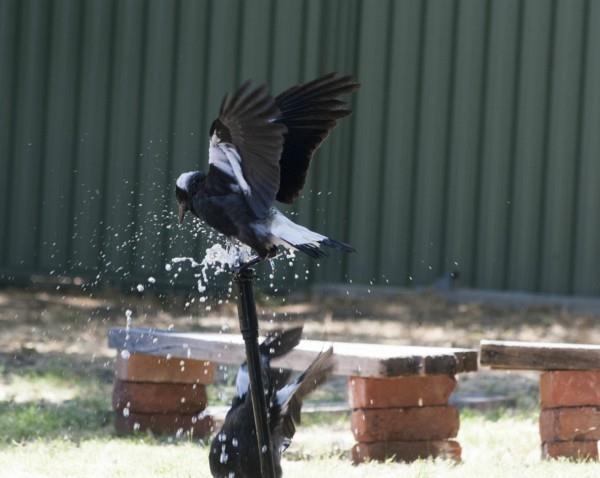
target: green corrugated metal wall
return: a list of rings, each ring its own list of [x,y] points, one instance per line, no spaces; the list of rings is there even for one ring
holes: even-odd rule
[[[356,74],[364,86],[354,100],[355,114],[338,128],[318,155],[304,198],[297,206],[298,220],[355,245],[360,253],[342,258],[336,255],[312,268],[312,280],[425,285],[446,271],[460,269],[464,284],[480,287],[594,295],[600,293],[600,187],[600,53],[600,0],[247,0],[94,0],[0,0],[0,225],[0,264],[4,281],[30,274],[63,273],[127,279],[157,273],[167,258],[194,250],[197,256],[203,247],[190,231],[174,228],[172,184],[178,173],[206,162],[207,129],[225,92],[247,78],[269,82],[275,91],[331,70]]]

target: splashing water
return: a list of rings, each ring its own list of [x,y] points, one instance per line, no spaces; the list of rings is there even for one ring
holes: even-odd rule
[[[129,333],[131,328],[133,317],[133,313],[131,309],[127,309],[125,312],[126,318],[125,339],[126,345],[130,338],[130,337]],[[121,357],[126,360],[130,358],[130,353],[127,349],[123,349],[120,353]]]
[[[226,451],[226,445],[222,445],[222,447],[220,457],[220,463],[222,464],[226,464],[228,461],[228,455]]]
[[[208,284],[208,273],[210,269],[215,276],[219,275],[231,269],[248,260],[251,256],[251,251],[249,247],[235,244],[224,247],[220,244],[216,244],[206,249],[205,255],[203,259],[200,263],[190,257],[178,257],[171,259],[171,264],[167,264],[166,271],[172,270],[174,264],[188,262],[192,268],[199,268],[200,272],[194,275],[197,279],[197,290],[201,293],[205,292]]]

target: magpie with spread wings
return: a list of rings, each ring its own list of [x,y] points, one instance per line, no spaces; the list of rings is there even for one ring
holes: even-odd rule
[[[188,210],[226,236],[235,238],[248,245],[262,258],[275,257],[279,246],[299,250],[316,259],[324,255],[323,245],[347,252],[355,251],[351,246],[308,229],[293,222],[272,205],[276,200],[290,205],[297,199],[305,183],[310,162],[319,147],[340,120],[352,112],[339,97],[354,92],[360,85],[350,77],[332,73],[307,83],[293,86],[273,98],[264,86],[252,88],[250,82],[246,82],[232,95],[225,95],[218,118],[213,122],[209,132],[209,165],[207,173],[197,171],[182,173],[176,181],[176,197],[178,202],[180,223]]]
[[[317,355],[309,367],[294,380],[290,381],[291,372],[269,366],[271,359],[285,355],[298,345],[302,332],[302,326],[292,329],[275,331],[268,335],[259,347],[265,397],[268,405],[268,418],[272,441],[272,452],[275,464],[275,474],[278,478],[282,476],[281,461],[282,454],[289,446],[295,434],[296,428],[301,422],[301,410],[304,399],[310,394],[330,376],[334,367],[333,349],[331,347]],[[236,377],[236,392],[233,398],[231,407],[226,416],[222,427],[212,440],[209,457],[209,462],[212,475],[216,478],[253,478],[261,476],[260,463],[252,404],[249,391],[249,377],[247,363],[242,363]]]

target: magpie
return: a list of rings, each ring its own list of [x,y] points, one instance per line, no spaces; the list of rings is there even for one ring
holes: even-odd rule
[[[353,92],[361,86],[350,77],[331,73],[318,79],[291,87],[273,98],[264,86],[253,88],[250,81],[245,82],[233,95],[226,95],[222,102],[219,114],[210,127],[209,136],[208,172],[192,171],[181,174],[177,179],[175,192],[179,210],[179,222],[183,222],[185,214],[189,211],[225,236],[236,238],[252,248],[262,259],[275,256],[279,246],[300,251],[314,258],[325,255],[322,245],[349,252],[355,251],[350,245],[310,230],[293,222],[273,206],[274,200],[291,205],[298,197],[305,183],[310,162],[316,151],[336,125],[338,119],[348,116],[352,112],[339,97]]]
[[[291,350],[299,343],[302,332],[302,326],[285,331],[278,331],[267,336],[259,347],[266,400],[268,407],[268,418],[272,441],[272,450],[277,478],[282,476],[281,463],[281,455],[290,444],[295,433],[296,425],[300,423],[300,415],[303,399],[325,381],[334,368],[332,347],[320,353],[308,368],[295,380],[288,383],[291,373],[287,371],[271,369],[270,359],[284,355]],[[247,364],[243,363],[239,368],[236,378],[236,393],[222,427],[212,440],[209,455],[210,470],[214,478],[260,478],[260,462],[252,404],[249,388],[249,378]]]

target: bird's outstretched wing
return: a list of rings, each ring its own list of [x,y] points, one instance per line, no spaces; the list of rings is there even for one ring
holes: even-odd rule
[[[277,391],[275,401],[280,407],[282,419],[280,425],[280,432],[284,442],[285,447],[290,443],[295,433],[296,427],[301,421],[301,409],[303,400],[328,378],[331,374],[335,365],[333,355],[333,348],[331,347],[320,353],[312,363],[293,383],[289,384]]]
[[[279,161],[283,147],[283,136],[286,130],[285,125],[274,121],[280,114],[274,100],[267,92],[264,86],[252,89],[250,82],[246,82],[232,95],[226,95],[222,103],[219,116],[213,123],[210,131],[211,141],[209,152],[209,163],[234,176],[249,205],[258,218],[266,217],[279,189],[280,173]]]
[[[310,162],[315,152],[336,125],[337,120],[352,113],[346,103],[337,97],[348,94],[358,89],[360,85],[350,76],[344,76],[338,77],[336,73],[331,73],[310,82],[292,87],[279,94],[274,100],[281,113],[277,119],[277,123],[284,124],[287,128],[280,164],[281,169],[279,190],[276,197],[279,202],[291,203],[297,198],[305,183]]]

